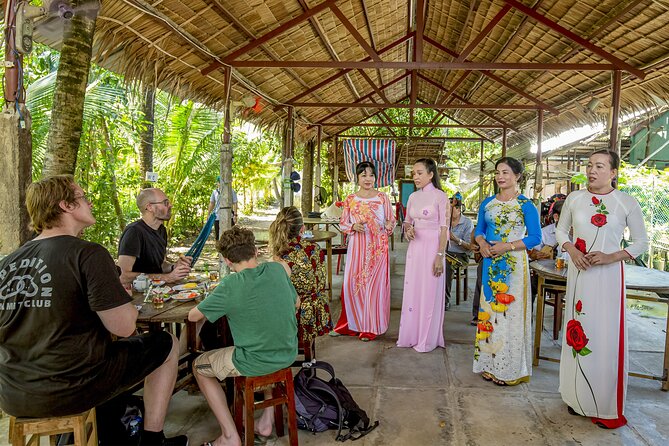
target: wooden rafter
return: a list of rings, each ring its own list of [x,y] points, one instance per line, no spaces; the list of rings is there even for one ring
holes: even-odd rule
[[[381,62],[381,59],[377,52],[369,45],[355,27],[335,4],[330,6],[331,11],[338,17],[340,21],[359,44],[367,53],[371,58],[373,60],[377,62]]]
[[[464,61],[478,45],[492,30],[505,16],[511,9],[511,5],[506,4],[502,8],[495,16],[479,34],[466,46],[460,54],[454,61],[460,62]]]
[[[309,18],[334,5],[338,0],[327,0],[322,3],[306,11],[300,15],[248,43],[224,58],[222,62],[215,61],[200,72],[204,75],[207,75],[212,71],[246,53],[279,35],[291,28],[303,22]]]
[[[410,70],[414,69],[443,70],[486,71],[492,70],[513,71],[610,71],[615,69],[614,64],[592,63],[531,63],[523,62],[519,63],[507,62],[496,63],[476,62],[408,62],[383,61],[375,62],[341,61],[274,61],[252,60],[229,61],[229,65],[240,68],[311,68],[344,69],[348,68],[357,69],[389,69]]]
[[[591,42],[568,30],[545,16],[515,0],[502,0],[506,3],[524,14],[541,23],[553,30],[575,42],[608,61],[618,69],[626,71],[641,80],[645,78],[646,74],[643,70],[639,70],[603,49],[595,45]]]
[[[339,102],[302,102],[291,104],[295,107],[302,108],[329,108],[333,107],[350,108],[388,108],[411,109],[412,107],[423,109],[468,109],[491,110],[536,110],[541,108],[535,105],[494,104],[475,104],[471,103],[459,104],[436,104],[422,103],[410,104],[400,103],[382,104],[370,102],[366,103],[356,102],[349,103]],[[464,101],[464,98],[458,98],[459,100]]]
[[[320,82],[316,85],[299,94],[287,101],[289,104],[294,102],[326,86],[337,79],[341,77],[345,74],[353,70],[352,68],[350,69],[345,69],[340,72],[329,77]],[[398,46],[402,44],[411,38],[414,34],[409,34],[402,37],[391,43],[382,49],[378,51],[378,54],[382,54],[393,49]],[[362,62],[371,60],[370,56],[365,58],[361,60],[364,61]]]

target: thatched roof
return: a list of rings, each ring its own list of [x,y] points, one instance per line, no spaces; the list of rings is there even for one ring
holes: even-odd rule
[[[669,96],[669,0],[410,0],[161,0],[103,0],[97,23],[94,61],[130,78],[152,83],[179,96],[222,108],[225,99],[224,64],[233,65],[233,100],[238,101],[245,96],[261,96],[266,108],[259,114],[250,113],[247,118],[265,126],[284,122],[287,104],[296,103],[297,135],[310,137],[316,133],[311,124],[333,122],[344,125],[323,127],[324,136],[332,135],[380,110],[346,107],[339,113],[334,103],[396,103],[409,97],[410,103],[445,104],[470,104],[533,107],[529,109],[478,110],[469,108],[447,110],[451,116],[466,124],[503,125],[516,130],[509,132],[509,147],[536,137],[537,107],[547,108],[543,133],[546,138],[587,122],[606,120],[611,100],[611,68],[622,69],[621,109],[625,112],[665,105]],[[479,64],[571,64],[566,70],[526,70],[519,66],[484,66]],[[426,62],[422,65],[386,65],[382,68],[348,63],[375,60],[384,62]],[[282,26],[287,28],[245,52],[243,47]],[[301,98],[299,94],[340,73],[345,66],[351,70]],[[335,68],[313,67],[303,62],[341,61]],[[502,128],[477,130],[488,137],[499,140]],[[573,64],[601,64],[600,71],[580,71]],[[587,41],[597,48],[584,48],[570,33]],[[598,108],[585,106],[595,97],[601,99]],[[523,7],[532,8],[540,17],[531,18]],[[303,104],[313,102],[330,103],[317,108]],[[299,20],[307,10],[317,11],[307,19]],[[274,67],[283,61],[292,61],[294,66]],[[436,66],[433,62],[462,64]],[[462,52],[468,53],[466,59],[457,60]],[[477,62],[478,72],[467,62]],[[415,12],[424,4],[426,13]]]

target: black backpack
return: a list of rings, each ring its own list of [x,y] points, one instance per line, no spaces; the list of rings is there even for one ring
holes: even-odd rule
[[[294,376],[295,403],[296,407],[298,428],[316,433],[331,429],[337,429],[336,441],[356,440],[364,436],[378,426],[379,422],[374,422],[370,427],[370,421],[365,411],[360,408],[342,382],[336,378],[333,366],[321,360],[313,363],[305,363],[298,373]],[[324,370],[330,375],[327,381],[317,376],[317,370]],[[344,435],[341,430],[349,430]]]

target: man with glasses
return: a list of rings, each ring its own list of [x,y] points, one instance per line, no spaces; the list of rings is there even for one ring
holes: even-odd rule
[[[144,381],[144,429],[141,434],[139,445],[164,445],[187,446],[189,440],[184,436],[165,439],[163,425],[177,376],[178,346],[174,336],[166,332],[147,333],[134,336],[138,312],[120,282],[112,257],[103,246],[78,238],[83,230],[95,223],[91,203],[71,175],[56,175],[31,184],[26,191],[26,205],[33,229],[38,235],[0,262],[0,396],[0,408],[16,417],[48,417],[72,415],[86,411],[103,403]],[[112,334],[120,338],[112,342]]]
[[[128,285],[141,273],[148,274],[151,279],[160,280],[167,282],[176,282],[188,276],[191,269],[191,258],[183,256],[175,263],[168,262],[166,258],[167,246],[167,232],[163,223],[171,218],[172,204],[163,191],[157,188],[142,189],[137,197],[136,201],[141,214],[140,219],[126,226],[119,242],[118,256],[118,264],[122,271],[121,280]]]

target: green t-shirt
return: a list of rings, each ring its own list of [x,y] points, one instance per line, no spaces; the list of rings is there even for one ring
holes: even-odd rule
[[[271,373],[291,365],[297,356],[297,333],[296,304],[297,294],[282,265],[275,262],[268,262],[224,277],[217,288],[197,307],[209,321],[213,322],[226,315],[236,347],[232,360],[238,371],[245,376],[258,376]]]

